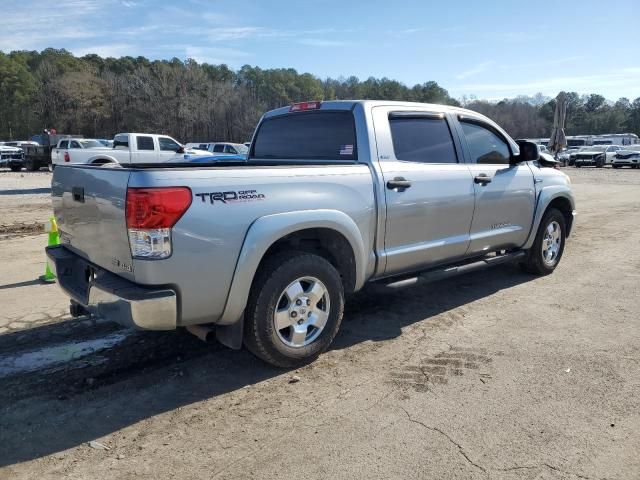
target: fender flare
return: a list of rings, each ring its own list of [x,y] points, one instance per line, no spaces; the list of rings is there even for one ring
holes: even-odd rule
[[[240,320],[246,306],[253,280],[260,263],[271,246],[280,239],[295,232],[314,228],[322,228],[334,230],[344,236],[351,246],[354,256],[356,272],[355,290],[361,288],[366,279],[366,266],[368,258],[361,233],[353,219],[344,213],[336,210],[319,210],[296,211],[264,216],[257,219],[250,226],[245,237],[237,262],[223,314],[215,324],[228,325]]]
[[[528,238],[522,249],[530,249],[534,242],[542,218],[548,207],[552,201],[558,198],[563,198],[569,201],[572,211],[575,212],[575,201],[571,192],[566,186],[560,185],[553,185],[542,188],[539,194],[535,212],[534,219]]]

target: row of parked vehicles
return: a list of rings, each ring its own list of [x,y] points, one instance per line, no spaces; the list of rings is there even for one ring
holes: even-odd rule
[[[8,167],[13,171],[20,171],[23,167],[30,171],[36,171],[44,167],[54,167],[61,164],[91,164],[95,165],[143,163],[161,163],[181,161],[197,162],[226,161],[244,161],[248,152],[248,145],[224,142],[200,143],[183,145],[171,137],[164,135],[140,133],[121,133],[116,135],[113,140],[89,139],[74,135],[44,134],[30,141],[0,142],[0,166]]]
[[[621,168],[627,166],[633,168],[640,168],[640,144],[623,146],[615,145],[595,145],[569,148],[558,155],[558,160],[565,166],[574,166],[578,168],[588,166],[593,166],[599,168],[609,165],[614,168]]]

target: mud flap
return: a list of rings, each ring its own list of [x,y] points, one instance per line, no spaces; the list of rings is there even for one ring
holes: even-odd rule
[[[237,322],[229,325],[216,326],[215,332],[217,341],[231,349],[238,350],[242,348],[243,339],[244,313]]]

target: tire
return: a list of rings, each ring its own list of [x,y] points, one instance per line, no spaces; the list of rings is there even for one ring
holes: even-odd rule
[[[26,160],[25,164],[27,171],[34,172],[39,170],[39,167],[37,163],[32,160]]]
[[[596,160],[595,164],[596,168],[603,168],[604,166],[604,160]]]
[[[620,166],[615,164],[612,164],[612,168],[616,169],[620,168]]]
[[[12,172],[20,172],[22,170],[22,166],[14,165],[9,167]]]
[[[558,210],[554,208],[550,208],[545,213],[541,221],[532,247],[528,252],[528,256],[522,266],[525,271],[538,275],[547,275],[553,272],[561,260],[564,249],[566,238],[566,223],[563,214]],[[552,241],[555,247],[550,249],[548,241]]]
[[[338,331],[342,320],[344,305],[344,290],[340,275],[336,269],[325,259],[317,255],[300,252],[288,252],[268,259],[255,278],[245,314],[244,337],[244,344],[255,356],[272,365],[284,368],[295,368],[311,362],[329,347]],[[278,320],[284,328],[277,329]],[[314,302],[314,297],[319,299]]]

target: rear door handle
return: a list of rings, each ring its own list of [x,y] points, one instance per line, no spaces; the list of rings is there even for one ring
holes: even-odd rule
[[[394,179],[387,182],[387,188],[392,190],[396,189],[401,192],[411,187],[412,183],[411,181],[407,180],[403,177],[395,177]]]
[[[477,184],[481,184],[485,185],[492,182],[492,178],[483,173],[480,174],[474,177],[474,182]]]

